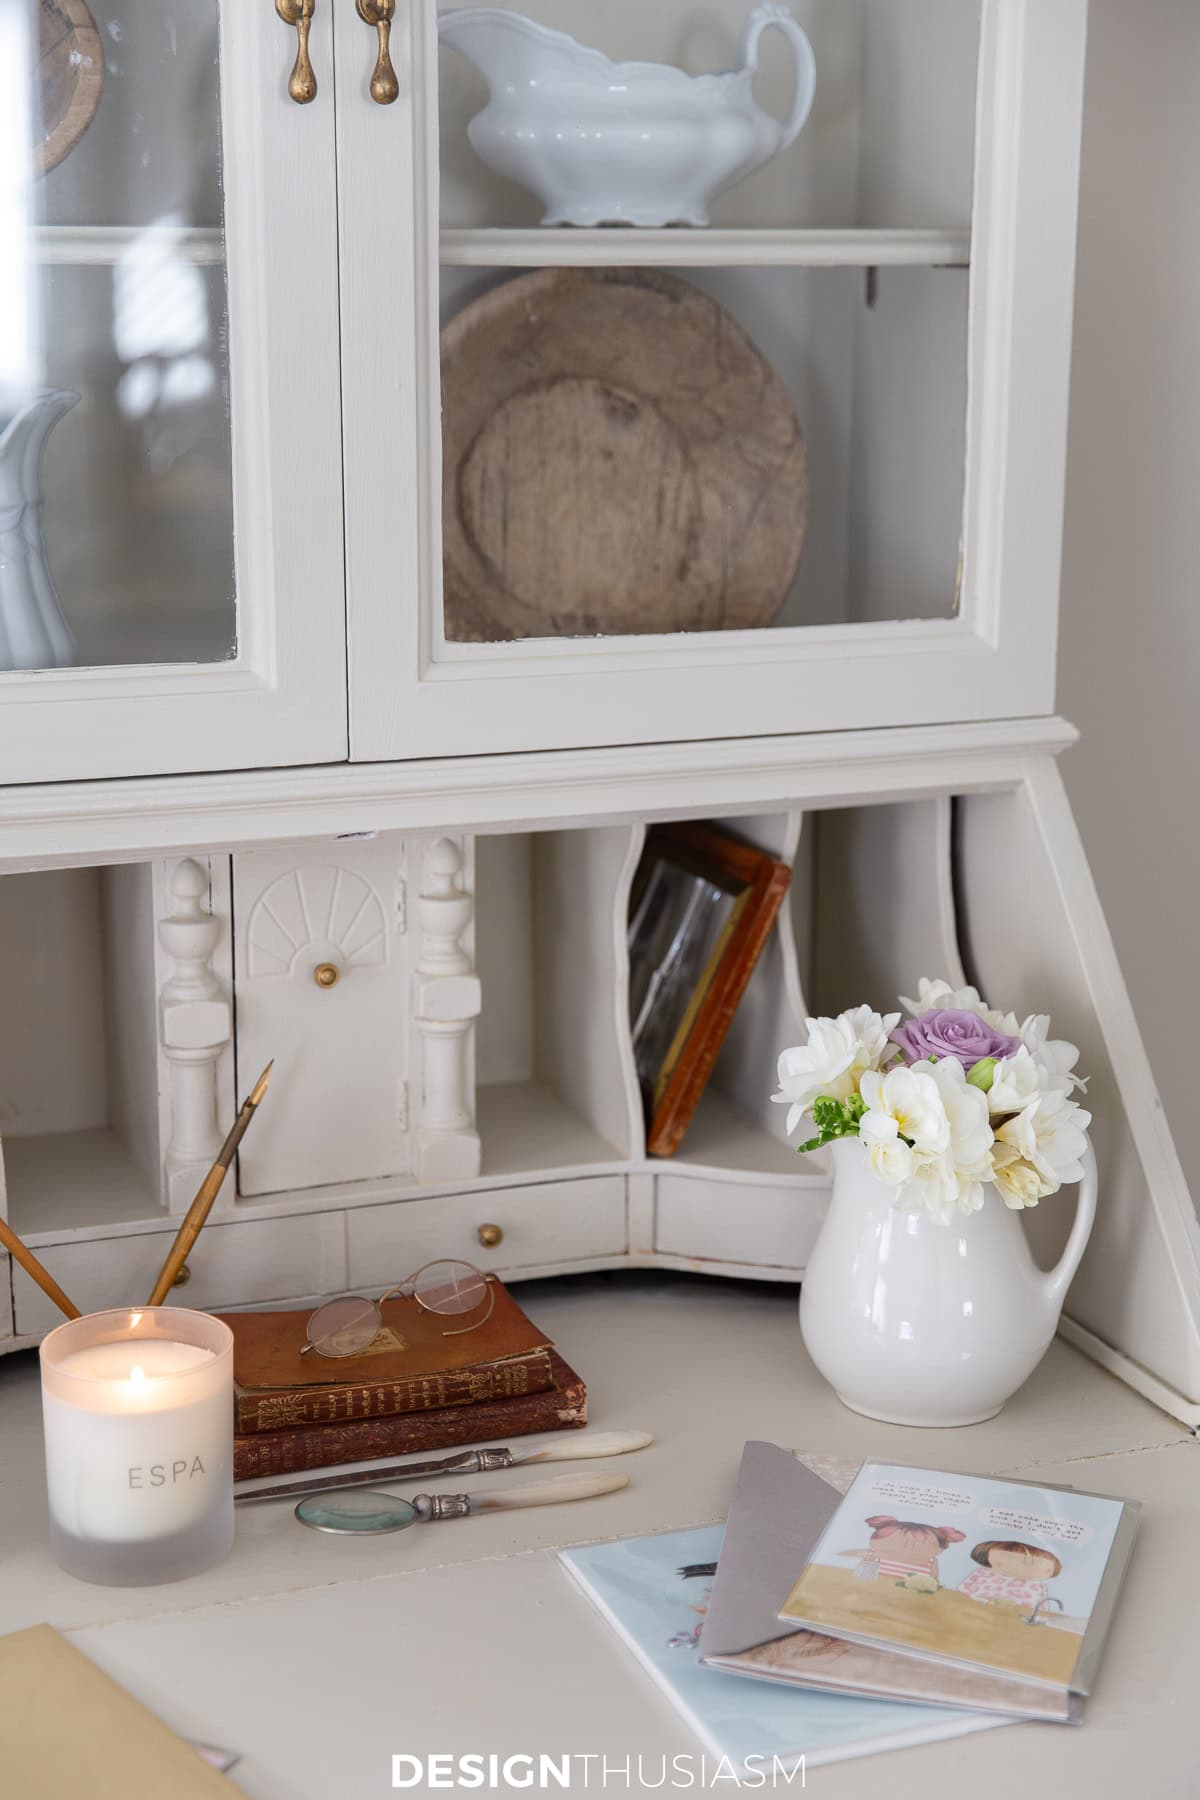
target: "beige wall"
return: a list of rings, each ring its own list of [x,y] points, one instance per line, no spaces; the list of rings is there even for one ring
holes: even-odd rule
[[[1200,7],[1195,0],[1092,0],[1058,706],[1083,729],[1083,743],[1066,758],[1064,771],[1159,1085],[1194,1194],[1200,1199],[1200,1137],[1194,1081],[1200,1026],[1198,772],[1200,762]]]

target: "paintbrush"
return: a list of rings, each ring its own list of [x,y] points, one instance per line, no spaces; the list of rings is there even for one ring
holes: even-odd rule
[[[70,1320],[81,1316],[80,1312],[42,1264],[4,1220],[0,1217],[0,1243],[25,1270],[38,1286]]]
[[[156,1306],[162,1304],[193,1246],[217,1196],[240,1143],[266,1093],[273,1064],[273,1059],[263,1072],[242,1107],[183,1220],[149,1297],[147,1305]]]

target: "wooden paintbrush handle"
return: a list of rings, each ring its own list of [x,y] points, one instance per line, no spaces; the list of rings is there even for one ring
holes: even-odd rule
[[[0,1241],[10,1254],[25,1270],[38,1286],[69,1319],[79,1318],[81,1313],[42,1264],[3,1219],[0,1219]]]
[[[212,1166],[207,1173],[181,1225],[146,1305],[161,1305],[165,1299],[204,1224],[244,1135],[266,1093],[273,1065],[272,1058],[237,1114]]]
[[[169,1292],[179,1271],[193,1247],[224,1181],[226,1168],[217,1162],[209,1171],[181,1224],[147,1302],[151,1306],[161,1305]]]

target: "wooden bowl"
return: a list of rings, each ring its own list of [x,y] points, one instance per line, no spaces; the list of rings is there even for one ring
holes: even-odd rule
[[[508,281],[467,307],[442,333],[443,398],[445,631],[455,641],[712,631],[767,626],[777,617],[794,581],[805,533],[808,489],[805,444],[793,404],[775,371],[730,314],[698,288],[656,271],[552,269]]]
[[[98,108],[104,85],[103,51],[96,24],[84,0],[38,0],[38,61],[35,75],[40,133],[34,148],[35,167],[42,175],[57,166],[81,140]]]

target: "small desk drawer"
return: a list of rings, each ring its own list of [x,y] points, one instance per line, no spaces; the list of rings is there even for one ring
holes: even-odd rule
[[[625,1254],[627,1244],[625,1177],[617,1174],[366,1207],[348,1214],[349,1284],[371,1290],[402,1279],[423,1262],[440,1257],[458,1257],[503,1276],[511,1270]],[[499,1228],[499,1243],[481,1242],[480,1230],[487,1225]]]
[[[678,1174],[661,1174],[657,1177],[654,1245],[657,1252],[691,1260],[779,1269],[782,1277],[800,1273],[809,1257],[825,1212],[827,1197],[825,1190],[754,1187]]]
[[[343,1290],[345,1286],[343,1214],[337,1212],[280,1218],[207,1223],[188,1257],[189,1280],[172,1290],[167,1303],[206,1310]],[[173,1241],[176,1221],[171,1230],[49,1245],[37,1250],[38,1256],[74,1303],[86,1312],[136,1305],[146,1300]],[[63,1321],[56,1307],[18,1266],[13,1270],[16,1328],[19,1334],[43,1333]]]

